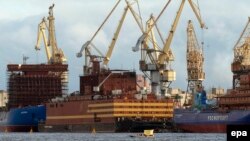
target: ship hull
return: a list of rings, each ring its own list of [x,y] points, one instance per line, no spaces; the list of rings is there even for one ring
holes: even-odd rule
[[[38,126],[30,125],[14,125],[16,126],[12,125],[14,126],[8,125],[2,125],[4,126],[0,126],[0,131],[3,132],[37,132],[38,130]]]
[[[116,132],[116,128],[115,124],[107,123],[99,123],[95,124],[70,124],[52,125],[46,125],[42,124],[38,126],[39,133],[40,132],[70,132],[79,133],[84,132],[82,133],[89,132],[96,132],[94,131],[103,132]]]
[[[177,128],[182,131],[186,132],[199,133],[225,133],[226,131],[226,124],[176,124]]]
[[[91,132],[94,130],[97,132],[140,132],[145,129],[149,129],[162,130],[167,129],[173,114],[172,113],[172,109],[173,103],[169,100],[139,100],[133,99],[129,100],[119,99],[109,99],[97,100],[85,99],[85,96],[73,96],[61,102],[49,103],[46,104],[46,115],[47,115],[45,124],[39,125],[39,131],[44,132]]]
[[[142,121],[130,119],[125,119],[125,120],[113,123],[92,123],[86,124],[88,123],[82,124],[72,124],[52,125],[45,125],[43,124],[39,125],[39,129],[38,127],[39,132],[94,132],[106,132],[104,133],[111,132],[111,133],[118,132],[142,132],[147,129],[153,129],[156,131],[154,132],[159,132],[168,130],[172,127],[171,124],[172,123],[160,121],[150,121],[152,122],[146,121]]]
[[[3,132],[27,132],[34,131],[34,132],[38,131],[38,123],[40,123],[45,122],[46,118],[46,110],[45,106],[41,105],[37,105],[39,106],[30,106],[19,108],[14,108],[7,112],[3,111],[1,112],[0,131]]]
[[[177,130],[178,130],[186,132],[203,133],[225,133],[227,128],[227,125],[237,125],[250,124],[250,111],[244,110],[240,111],[240,110],[231,111],[226,113],[222,113],[215,111],[201,111],[179,110],[175,110],[174,113],[174,122],[176,126]]]

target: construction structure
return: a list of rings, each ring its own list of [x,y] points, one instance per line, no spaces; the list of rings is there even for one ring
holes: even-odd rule
[[[139,38],[135,47],[133,47],[133,51],[138,51],[141,49],[142,54],[141,52],[140,68],[148,78],[151,82],[153,94],[154,93],[157,95],[165,95],[169,86],[171,82],[175,80],[176,74],[174,70],[172,69],[171,64],[174,60],[174,56],[172,52],[170,47],[181,15],[186,0],[182,0],[176,16],[174,20],[170,31],[165,41],[163,39],[156,24],[159,19],[163,13],[170,3],[172,1],[168,1],[160,13],[155,20],[153,16],[152,15],[150,19],[147,23],[147,27],[142,36]],[[205,28],[205,24],[203,22],[200,15],[199,8],[192,0],[188,0],[188,1],[198,20],[201,26],[201,28]],[[153,29],[154,27],[158,33],[163,44],[163,47],[160,47],[157,43],[154,36]],[[152,43],[150,46],[148,41]],[[146,73],[149,72],[149,74]]]
[[[248,21],[243,31],[240,36],[240,37],[234,47],[234,59],[232,65],[231,63],[231,68],[233,75],[233,88],[232,90],[228,90],[227,94],[224,96],[219,98],[219,106],[223,109],[235,109],[239,110],[240,109],[249,110],[250,108],[250,95],[249,91],[250,87],[250,18],[248,18]]]
[[[61,96],[67,93],[68,86],[67,88],[68,81],[67,79],[68,65],[63,63],[67,61],[61,49],[58,48],[56,40],[55,33],[53,10],[54,4],[49,9],[49,15],[46,21],[44,17],[38,27],[38,37],[36,46],[35,50],[40,50],[39,44],[42,38],[43,38],[45,48],[48,62],[45,64],[26,64],[26,60],[24,64],[8,64],[7,68],[8,78],[8,90],[9,96],[8,109],[22,106],[37,105],[44,103],[53,98],[57,96]],[[48,31],[48,38],[46,37],[46,31]]]
[[[122,0],[119,0],[105,19],[92,38],[83,45],[79,53],[77,53],[77,57],[81,57],[85,53],[84,75],[80,77],[80,93],[54,99],[46,103],[46,114],[47,118],[45,124],[40,126],[40,131],[53,132],[93,132],[91,131],[100,132],[140,132],[146,129],[154,129],[157,131],[165,130],[171,126],[170,122],[173,116],[173,102],[171,98],[166,98],[158,99],[154,94],[147,91],[147,85],[144,77],[139,78],[141,83],[137,83],[138,77],[135,71],[115,69],[112,70],[107,67],[110,60],[113,50],[126,15],[129,11],[131,12],[142,31],[143,31],[140,20],[141,20],[140,16],[133,9],[132,4],[138,4],[137,0],[126,1],[126,5],[107,51],[105,55],[94,45],[93,40],[120,2]]]
[[[137,5],[138,8],[139,6],[138,1],[130,1],[126,0],[126,5],[116,28],[114,34],[110,43],[107,51],[105,54],[101,51],[94,45],[93,41],[99,32],[104,26],[116,9],[119,4],[120,4],[121,0],[118,0],[115,5],[104,20],[101,25],[95,33],[90,40],[83,44],[83,45],[80,50],[77,54],[76,57],[81,57],[85,54],[85,63],[83,69],[83,76],[80,76],[80,92],[81,94],[88,93],[93,93],[93,86],[92,86],[90,90],[89,88],[85,87],[85,83],[88,85],[94,85],[93,84],[89,82],[95,82],[96,84],[100,83],[105,80],[106,82],[103,84],[105,85],[117,80],[118,83],[123,83],[125,87],[125,83],[123,82],[123,78],[131,77],[131,75],[127,75],[126,70],[125,71],[124,75],[122,76],[117,77],[116,73],[109,74],[112,76],[106,75],[110,73],[108,66],[108,65],[120,33],[122,27],[126,17],[128,14],[128,12],[130,12],[135,20],[139,27],[142,32],[144,31],[141,18],[140,13],[135,11],[133,7],[133,5]],[[139,86],[137,83],[137,85],[141,88],[138,91],[144,90],[145,92],[148,87],[147,88],[143,86],[145,84]],[[111,87],[107,86],[101,86],[106,89],[114,89],[114,86],[109,86]],[[130,81],[132,82],[127,82],[128,84],[131,83],[133,86],[129,89],[134,89],[134,81]],[[95,76],[101,80],[94,79],[92,76],[88,78],[89,75],[97,75]],[[108,76],[110,78],[105,78],[104,76]],[[142,81],[146,82],[146,79]],[[121,70],[119,71],[123,71],[125,70]],[[99,76],[103,76],[103,78],[101,77]],[[140,11],[139,8],[138,11]],[[101,72],[102,74],[99,73]]]
[[[195,105],[190,108],[184,109],[176,109],[174,112],[174,121],[176,125],[177,129],[187,132],[204,133],[226,133],[228,129],[228,125],[248,125],[250,121],[249,119],[250,115],[250,74],[249,68],[250,62],[249,58],[250,54],[249,50],[250,28],[250,21],[249,19],[247,25],[245,28],[234,48],[234,59],[232,64],[233,80],[233,89],[227,91],[227,94],[221,95],[225,91],[222,89],[213,89],[211,93],[217,93],[216,99],[207,99],[206,94],[204,90],[198,91],[195,97]]]
[[[67,65],[51,65],[45,64],[47,65],[28,64],[24,65],[14,64],[10,64],[7,66],[8,76],[8,89],[9,97],[8,108],[13,108],[21,106],[37,105],[41,104],[54,97],[59,96],[60,96],[67,93],[67,82],[66,77],[62,76],[67,69]]]
[[[248,83],[248,79],[250,79],[246,76],[249,75],[250,67],[250,17],[240,37],[234,47],[234,59],[232,64],[231,67],[233,74],[233,89],[246,86],[244,85]]]
[[[194,27],[191,20],[188,21],[187,34],[187,51],[186,55],[187,67],[187,82],[188,80],[187,92],[191,92],[193,96],[194,97],[196,93],[202,89],[202,82],[205,78],[205,74],[203,69],[204,59],[202,47],[199,43],[196,36],[195,32]],[[187,105],[193,102],[194,101],[186,101],[185,104]]]

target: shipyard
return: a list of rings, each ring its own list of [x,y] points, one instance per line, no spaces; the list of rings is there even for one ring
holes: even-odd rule
[[[222,14],[217,12],[218,17],[211,15],[209,2],[197,0],[181,0],[175,1],[169,0],[156,2],[155,5],[139,0],[110,0],[98,10],[92,9],[84,13],[79,13],[80,5],[74,5],[76,11],[63,8],[68,6],[72,8],[72,3],[64,4],[56,2],[39,2],[42,6],[36,6],[38,11],[26,10],[20,13],[21,20],[15,21],[1,22],[5,19],[14,19],[18,17],[4,16],[0,18],[0,27],[5,36],[0,36],[0,40],[6,48],[2,48],[0,92],[0,133],[14,133],[18,132],[27,133],[90,133],[94,135],[100,133],[130,133],[127,138],[155,138],[154,133],[205,133],[226,134],[232,126],[250,126],[250,42],[250,15],[247,11],[235,20],[227,24],[222,21],[216,26],[216,22],[211,16],[218,20]],[[98,9],[98,3],[87,1],[82,3]],[[10,26],[20,24],[12,29]]]

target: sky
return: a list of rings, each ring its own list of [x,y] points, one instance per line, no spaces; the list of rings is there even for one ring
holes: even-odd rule
[[[7,75],[6,68],[7,64],[19,64],[23,63],[22,56],[29,56],[27,63],[45,63],[46,59],[44,47],[38,52],[34,49],[37,38],[37,32],[38,24],[42,18],[48,16],[48,7],[54,3],[55,5],[54,10],[56,34],[58,47],[62,49],[68,60],[69,68],[69,92],[79,91],[79,76],[83,74],[84,58],[77,58],[76,53],[80,51],[82,45],[91,38],[103,21],[116,2],[116,0],[40,0],[33,1],[31,0],[0,0],[0,89],[7,90]],[[171,87],[178,88],[185,90],[187,85],[186,58],[186,31],[188,20],[192,20],[194,24],[198,40],[204,42],[204,53],[205,61],[204,68],[206,75],[204,82],[205,88],[220,87],[227,89],[232,87],[232,82],[231,63],[233,59],[233,48],[247,22],[250,11],[248,7],[250,4],[250,0],[240,0],[236,2],[235,0],[198,0],[203,20],[209,29],[202,31],[200,30],[198,21],[195,16],[188,2],[186,2],[173,40],[171,45],[175,58],[175,60],[172,66],[177,74],[176,80],[171,85]],[[142,34],[130,12],[126,18],[109,63],[109,68],[114,69],[122,69],[135,70],[140,73],[138,65],[140,57],[140,52],[132,52],[132,47],[136,44],[137,40]],[[94,45],[105,54],[126,4],[123,0],[118,7],[93,41]],[[164,39],[166,39],[175,16],[181,0],[172,0],[172,1],[162,16],[157,23]],[[143,21],[146,21],[152,13],[157,16],[167,0],[138,0],[140,5]]]

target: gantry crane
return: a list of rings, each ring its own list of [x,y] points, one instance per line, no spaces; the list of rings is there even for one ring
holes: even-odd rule
[[[43,38],[46,53],[48,64],[61,64],[66,62],[67,60],[65,56],[64,55],[63,51],[59,48],[58,49],[56,39],[55,32],[55,28],[54,23],[55,17],[54,19],[53,13],[54,3],[53,5],[49,7],[49,15],[47,19],[43,18],[41,22],[38,26],[38,34],[37,43],[35,47],[36,50],[40,50],[40,43]],[[48,31],[48,38],[47,40],[46,31]],[[48,20],[48,22],[46,21]]]
[[[234,47],[234,58],[233,62],[231,66],[233,67],[231,67],[233,74],[233,87],[234,89],[238,87],[239,85],[240,80],[240,76],[243,74],[250,74],[249,71],[250,73],[250,18],[249,16],[248,21],[242,33],[241,33],[240,37]]]
[[[151,81],[152,91],[154,93],[157,95],[161,94],[160,93],[164,95],[166,92],[166,90],[171,82],[175,80],[175,72],[171,67],[171,63],[174,59],[173,53],[172,52],[170,48],[179,20],[186,0],[182,0],[182,1],[178,10],[170,31],[168,36],[166,40],[163,45],[162,49],[158,50],[151,49],[147,48],[145,48],[145,45],[143,45],[148,37],[152,28],[154,27],[157,21],[163,12],[167,7],[171,0],[169,0],[158,17],[152,25],[150,29],[141,36],[138,40],[136,47],[133,48],[134,51],[138,51],[140,47],[139,46],[141,43],[141,50],[146,50],[147,56],[151,56],[152,52],[158,52],[158,56],[153,61],[149,62],[147,62],[146,58],[140,60],[140,69],[144,71],[149,71],[150,73],[150,77],[149,77]],[[200,12],[199,11],[199,7],[195,4],[194,4],[192,0],[188,0],[188,1],[200,24],[201,28],[206,28],[206,27],[201,18]]]
[[[186,55],[187,67],[187,77],[188,75],[187,82],[188,80],[187,90],[186,94],[187,94],[190,90],[193,98],[196,92],[202,88],[202,82],[205,78],[205,74],[203,69],[204,59],[202,47],[200,45],[197,39],[193,24],[191,20],[188,21],[187,32],[187,51]],[[189,103],[187,100],[187,95],[186,95],[185,100],[185,104],[186,106],[192,103],[193,101],[192,99]]]

